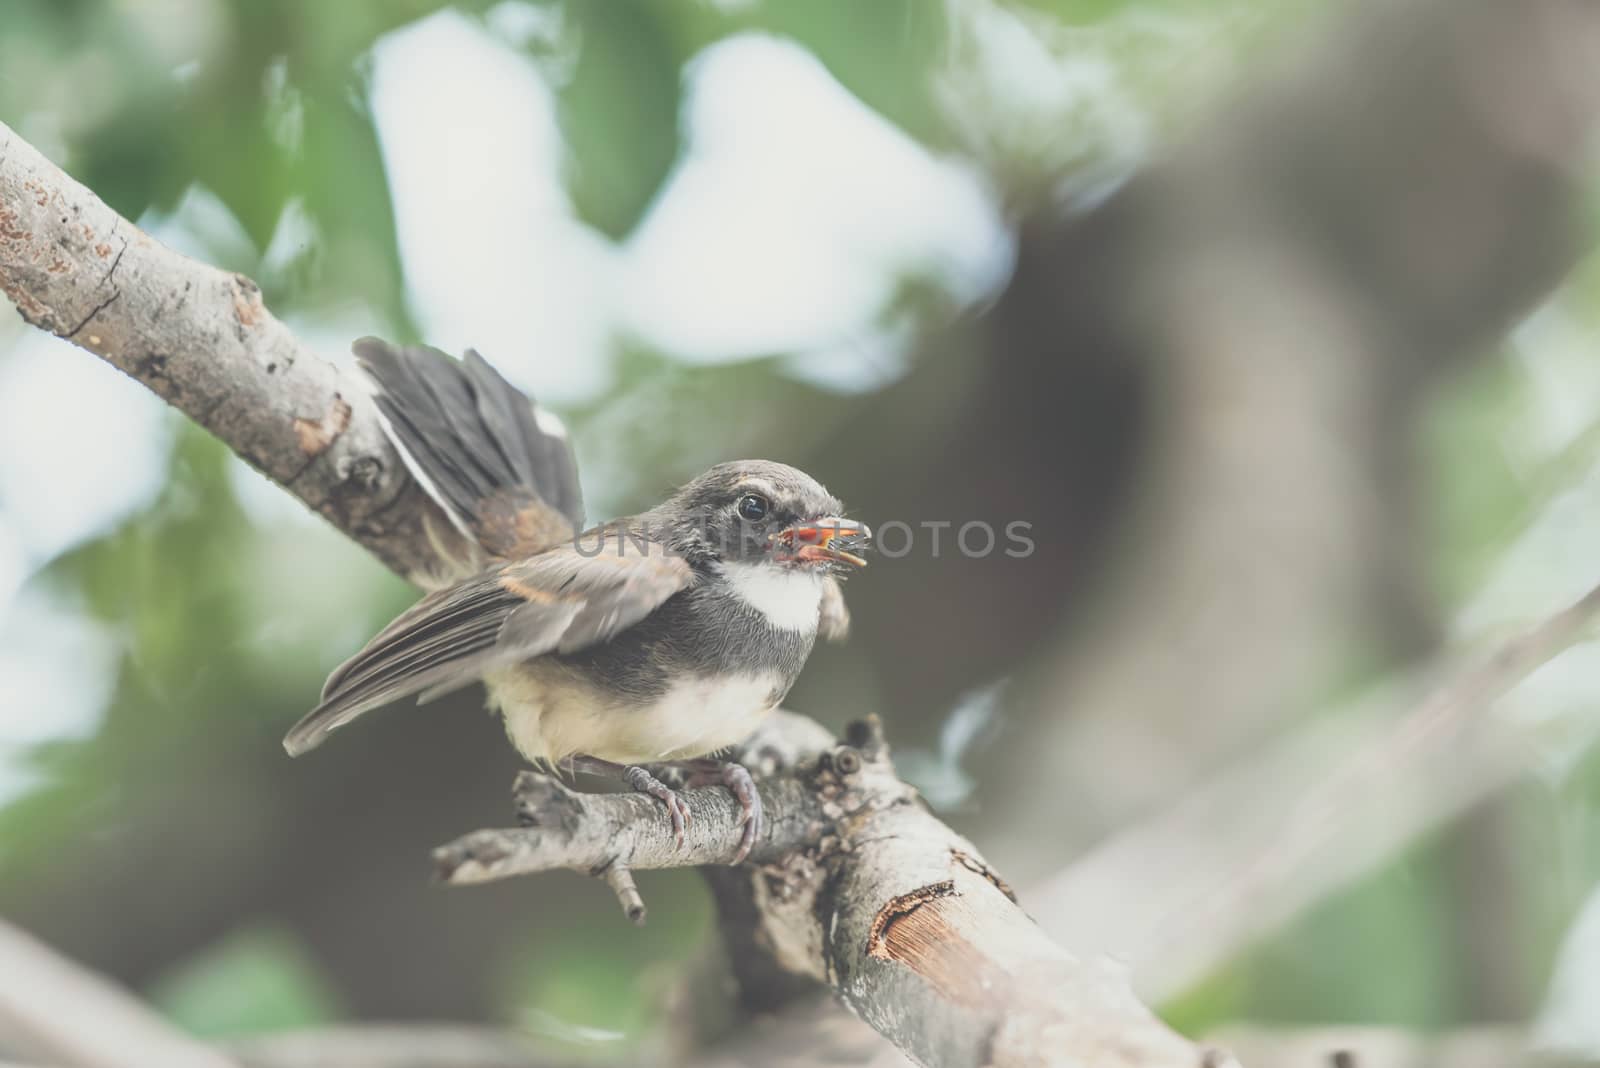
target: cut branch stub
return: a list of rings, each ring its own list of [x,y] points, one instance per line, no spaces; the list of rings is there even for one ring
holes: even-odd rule
[[[616,895],[626,917],[636,926],[643,926],[647,916],[647,910],[629,867],[619,860],[613,860],[603,871],[599,872]]]

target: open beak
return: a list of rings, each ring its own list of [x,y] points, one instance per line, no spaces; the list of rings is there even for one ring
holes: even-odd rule
[[[864,568],[867,561],[835,543],[841,541],[855,549],[871,539],[871,531],[866,525],[840,517],[825,517],[787,528],[772,535],[772,540],[785,558],[805,562],[836,562]]]

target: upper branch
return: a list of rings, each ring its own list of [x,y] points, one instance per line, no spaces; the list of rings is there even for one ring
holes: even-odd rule
[[[382,433],[365,390],[351,375],[309,349],[264,307],[258,285],[242,275],[220,270],[168,249],[133,225],[0,123],[0,286],[27,322],[94,353],[146,385],[394,569],[409,576],[427,569],[434,556],[421,527],[427,504]]]

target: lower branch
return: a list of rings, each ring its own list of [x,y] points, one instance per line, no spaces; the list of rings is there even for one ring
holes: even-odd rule
[[[365,1024],[260,1035],[229,1042],[228,1051],[246,1068],[462,1068],[556,1068],[557,1064],[581,1064],[580,1060],[557,1062],[540,1053],[530,1037],[515,1031],[451,1024],[407,1024]]]
[[[239,1061],[183,1033],[116,983],[63,956],[21,930],[0,921],[0,1055],[10,1052],[36,1059],[40,1065],[59,1065],[65,1068],[239,1068]]]
[[[1166,1027],[1132,996],[1124,971],[1107,963],[1080,961],[1052,942],[1020,908],[1009,888],[969,843],[934,817],[896,773],[874,720],[851,726],[842,745],[804,717],[779,712],[739,757],[756,771],[768,822],[748,865],[718,879],[743,889],[756,930],[750,942],[764,947],[779,970],[827,985],[851,1010],[921,1064],[940,1065],[1219,1066],[1233,1062],[1224,1053],[1201,1050]],[[515,791],[522,828],[477,831],[435,851],[434,861],[445,882],[472,883],[563,868],[608,878],[631,917],[643,907],[629,872],[642,869],[727,864],[735,853],[741,809],[719,788],[685,793],[692,817],[680,850],[656,800],[633,794],[580,795],[550,777],[529,772],[519,777]]]
[[[1574,1068],[1595,1063],[1591,1057],[1574,1058],[1538,1049],[1528,1035],[1512,1027],[1484,1026],[1434,1034],[1418,1033],[1393,1028],[1348,1026],[1294,1029],[1228,1028],[1222,1037],[1238,1050],[1247,1063],[1269,1066],[1327,1065],[1331,1068],[1399,1068]]]
[[[434,851],[434,862],[442,879],[461,885],[565,868],[600,877],[618,869],[637,870],[730,864],[736,853],[742,813],[724,789],[712,788],[682,792],[691,814],[680,849],[658,801],[638,793],[583,794],[542,773],[527,771],[518,776],[513,791],[520,828],[476,831]],[[804,717],[778,712],[769,726],[747,743],[742,758],[761,777],[757,783],[766,817],[763,833],[752,852],[752,861],[768,864],[818,841],[829,818],[824,795],[838,796],[845,781],[863,769],[861,752],[845,744],[798,768],[803,753],[815,757],[833,741],[829,734]],[[790,775],[772,776],[780,765],[792,768]]]

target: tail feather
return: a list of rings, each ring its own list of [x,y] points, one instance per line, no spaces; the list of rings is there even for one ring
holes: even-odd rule
[[[473,350],[459,361],[429,346],[395,346],[369,336],[354,343],[354,351],[377,387],[374,398],[387,432],[416,479],[463,533],[494,555],[533,552],[582,527],[582,503],[574,459],[564,436],[539,418],[532,400],[515,388]],[[506,523],[507,511],[516,522]]]
[[[583,508],[576,468],[564,428],[502,377],[476,350],[467,349],[462,361],[475,388],[480,421],[490,432],[489,437],[500,449],[500,454],[524,486],[537,487],[541,495],[580,530],[583,524]]]

